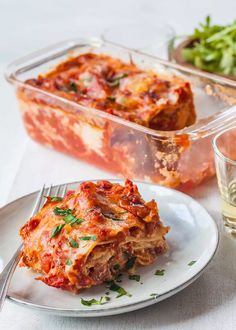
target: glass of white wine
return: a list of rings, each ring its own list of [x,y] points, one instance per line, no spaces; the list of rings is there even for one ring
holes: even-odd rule
[[[236,238],[236,126],[227,130],[223,131],[216,135],[213,141],[213,146],[215,154],[216,171],[217,175],[218,183],[221,196],[221,200],[222,214],[224,226],[226,232]]]

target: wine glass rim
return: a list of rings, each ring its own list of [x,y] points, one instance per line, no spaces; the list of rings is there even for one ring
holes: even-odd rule
[[[236,161],[231,159],[223,154],[220,150],[217,144],[217,140],[224,134],[234,129],[236,130],[236,126],[232,126],[231,128],[228,128],[217,133],[213,139],[212,143],[213,149],[216,155],[217,155],[226,162],[236,166]]]

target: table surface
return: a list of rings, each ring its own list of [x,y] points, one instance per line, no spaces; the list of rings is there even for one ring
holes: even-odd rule
[[[93,1],[56,0],[50,1],[42,0],[36,3],[29,0],[13,1],[0,0],[0,92],[2,108],[0,114],[0,207],[16,198],[40,188],[43,182],[54,184],[82,179],[107,178],[111,175],[86,164],[43,147],[35,143],[28,138],[23,128],[16,104],[12,87],[5,82],[3,75],[6,64],[12,60],[31,51],[61,40],[75,37],[98,36],[108,27],[114,24],[128,23],[135,20],[141,24],[148,22],[164,22],[171,25],[180,34],[188,33],[206,14],[210,13],[216,22],[226,23],[231,21],[235,18],[236,4],[235,0],[202,0],[194,1],[184,0],[180,2],[173,0],[158,1],[132,0],[120,0],[116,2],[107,0]],[[235,311],[236,303],[236,243],[222,232],[218,194],[215,178],[207,183],[188,192],[204,206],[217,222],[221,233],[218,252],[207,269],[201,277],[189,287],[172,297],[162,302],[142,310],[118,316],[89,319],[81,319],[65,318],[46,314],[21,307],[7,301],[0,316],[0,329],[83,329],[169,329],[234,329],[236,325],[236,315]]]

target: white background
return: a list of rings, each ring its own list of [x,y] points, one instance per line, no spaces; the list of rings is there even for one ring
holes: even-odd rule
[[[11,61],[32,51],[64,39],[79,37],[99,36],[104,29],[114,24],[123,24],[134,20],[140,24],[164,22],[174,27],[178,34],[190,33],[195,25],[210,13],[215,22],[224,23],[230,22],[236,18],[236,0],[178,0],[119,0],[115,1],[109,0],[76,0],[39,1],[25,0],[0,0],[0,164],[0,206],[15,198],[39,188],[43,182],[52,183],[82,179],[108,177],[110,175],[83,163],[38,145],[29,139],[24,130],[16,104],[12,87],[5,82],[3,74],[6,65]],[[204,275],[191,286],[172,298],[146,309],[120,316],[109,317],[98,319],[73,319],[52,316],[22,308],[6,302],[4,309],[0,316],[0,329],[87,329],[200,329],[236,329],[236,300],[235,296],[236,288],[236,244],[222,234],[219,252]],[[213,179],[203,187],[194,190],[189,193],[197,198],[220,223],[220,216],[216,183]]]

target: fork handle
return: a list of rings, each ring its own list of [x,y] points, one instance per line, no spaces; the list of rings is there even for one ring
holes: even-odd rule
[[[21,256],[22,244],[17,250],[8,263],[5,267],[0,275],[0,311],[1,311],[5,300],[10,283],[12,276],[17,265],[20,259]]]

